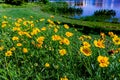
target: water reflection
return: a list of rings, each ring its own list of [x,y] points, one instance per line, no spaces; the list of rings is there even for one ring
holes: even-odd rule
[[[76,8],[77,8],[81,7],[83,9],[83,13],[82,16],[88,16],[93,14],[94,12],[95,11],[101,9],[112,9],[116,11],[116,16],[114,17],[120,18],[120,0],[49,0],[52,1],[65,1],[70,5],[68,6],[72,6]]]

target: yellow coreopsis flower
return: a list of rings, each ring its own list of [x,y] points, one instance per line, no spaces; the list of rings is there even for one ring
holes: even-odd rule
[[[108,32],[108,33],[112,38],[114,35],[114,33],[112,32]]]
[[[1,52],[4,48],[4,46],[0,46],[0,50]]]
[[[112,39],[115,45],[120,45],[120,38],[119,37],[116,37],[112,38]]]
[[[40,29],[38,28],[33,28],[32,33],[31,31],[31,35],[35,35],[40,32]]]
[[[47,68],[51,66],[50,65],[49,63],[45,63],[45,67]]]
[[[99,41],[95,40],[94,41],[94,45],[97,47],[101,48],[105,48],[105,46],[103,42],[105,41],[101,40],[97,40]]]
[[[32,38],[32,37],[28,32],[24,32],[22,33],[28,37],[28,38]]]
[[[42,27],[41,30],[44,31],[46,30],[46,27]]]
[[[33,18],[33,16],[30,16],[30,18]]]
[[[84,47],[90,47],[91,46],[88,42],[84,41],[83,44]]]
[[[67,32],[64,34],[68,37],[74,36],[73,35],[73,33],[69,32]]]
[[[69,79],[65,76],[65,77],[59,79],[62,80],[67,80]]]
[[[7,19],[7,16],[3,16],[4,19]]]
[[[45,38],[44,36],[39,36],[41,37],[38,37],[36,41],[39,43],[43,42]]]
[[[21,43],[17,43],[18,48],[19,47],[23,45]]]
[[[59,52],[60,55],[62,56],[66,54],[67,53],[66,49],[60,49]]]
[[[20,27],[21,24],[17,22],[15,22],[15,26],[18,27]]]
[[[108,59],[109,61],[109,58],[105,56],[98,56],[97,61],[99,62],[99,66],[102,67],[108,67],[109,63]]]
[[[46,19],[42,18],[40,20],[41,22],[45,20]]]
[[[7,21],[3,21],[1,26],[2,28],[6,27],[6,26],[8,22]]]
[[[100,35],[102,39],[105,39],[105,33],[101,32]]]
[[[48,19],[47,21],[51,24],[54,25],[55,24],[52,20]]]
[[[69,26],[66,24],[64,24],[64,28],[69,29]]]
[[[23,48],[23,53],[28,53],[28,49],[27,48]]]
[[[17,21],[18,23],[22,22],[22,19],[20,17]]]
[[[60,40],[60,44],[64,44],[69,45],[70,43],[70,41],[66,38],[64,38]]]
[[[54,18],[54,16],[52,15],[49,17]]]
[[[53,35],[52,38],[53,41],[56,41],[61,40],[61,37],[58,35]]]
[[[20,27],[13,27],[13,29],[11,30],[16,31],[20,31],[21,30]]]
[[[15,51],[16,49],[17,48],[14,47],[10,48],[10,51]]]
[[[25,26],[27,26],[28,22],[29,21],[24,21],[23,24]]]
[[[6,52],[5,55],[6,56],[11,56],[12,54],[12,52],[10,50]]]
[[[80,51],[86,56],[90,56],[92,52],[90,48],[88,47],[86,47],[82,46],[81,48],[80,46]]]
[[[57,33],[58,31],[58,29],[56,28],[54,28],[54,32]]]
[[[20,39],[16,36],[12,37],[12,39],[13,41],[18,40]]]

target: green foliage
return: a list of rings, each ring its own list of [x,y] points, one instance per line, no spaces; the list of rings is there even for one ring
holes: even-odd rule
[[[5,3],[15,5],[20,5],[25,1],[23,0],[5,0]]]
[[[43,2],[45,4],[49,3],[49,0],[40,0],[40,2]]]
[[[55,14],[61,14],[59,15],[70,14],[74,14],[75,13],[82,14],[83,11],[82,8],[78,8],[68,7],[68,4],[65,2],[53,2],[55,3],[50,3],[46,5],[42,6],[41,4],[42,8],[42,11],[49,12],[51,12]]]
[[[1,43],[0,44],[0,74],[0,79],[7,80],[7,79],[12,80],[23,80],[23,79],[27,80],[31,79],[31,80],[35,79],[36,80],[59,80],[64,77],[65,77],[70,80],[86,80],[84,79],[93,80],[104,80],[109,79],[107,80],[119,79],[120,75],[119,70],[120,72],[120,66],[119,62],[120,58],[120,51],[114,53],[114,54],[107,51],[115,50],[119,49],[119,45],[115,45],[113,41],[112,42],[113,37],[107,36],[109,35],[102,36],[98,34],[96,34],[88,33],[88,35],[83,33],[77,29],[72,26],[67,25],[67,24],[54,23],[53,19],[55,18],[51,17],[50,17],[46,19],[42,17],[44,16],[38,17],[33,17],[37,15],[33,15],[31,17],[29,13],[29,18],[23,15],[25,14],[21,14],[24,16],[19,16],[19,18],[14,18],[10,16],[2,16],[0,22],[1,23],[0,32],[1,33],[0,38]],[[84,45],[83,42],[87,41],[91,45],[90,48],[92,51],[91,55],[89,56],[84,55],[80,50],[80,47]],[[109,65],[106,66],[108,67],[100,67],[97,58],[100,55],[106,56],[109,60]],[[104,40],[104,42],[105,48],[100,48],[95,46],[94,44],[94,40]],[[60,42],[63,38],[67,38],[70,42],[71,43],[67,45],[63,43],[61,44]],[[59,40],[54,41],[52,37],[54,35],[58,35],[61,37],[60,41]],[[66,54],[62,55],[58,51],[62,49],[64,49],[67,51]],[[70,32],[74,35],[68,37],[65,32]],[[38,38],[41,37],[42,35],[45,39],[41,42],[41,38],[38,42]],[[26,54],[23,50],[23,48],[27,48],[28,52]],[[20,39],[18,40],[13,40],[13,36],[14,38],[16,36]],[[10,54],[6,51],[11,51],[13,55],[7,56]],[[117,34],[112,34],[116,37],[115,38],[119,38],[120,35],[117,36]],[[17,46],[16,44],[21,42],[22,46]],[[47,62],[50,66],[46,67],[45,63],[46,65]],[[42,44],[42,47],[36,45],[38,44]],[[55,27],[57,30],[57,32],[55,32]],[[86,49],[85,52],[89,52]],[[101,60],[101,62],[103,62],[104,63],[105,62]],[[66,29],[65,24],[67,27]]]
[[[116,14],[117,13],[113,10],[108,10],[102,9],[104,10],[98,10],[94,12],[94,16],[100,16],[103,17],[101,16],[105,17],[103,16],[107,17],[105,16],[110,17],[114,17]]]

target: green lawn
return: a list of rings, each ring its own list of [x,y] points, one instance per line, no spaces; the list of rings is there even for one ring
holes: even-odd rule
[[[41,11],[39,6],[35,6],[37,5],[31,3],[32,6],[30,6],[30,3],[26,6],[23,5],[23,7],[19,7],[15,8],[17,7],[11,8],[2,8],[2,5],[0,8],[1,8],[0,11],[1,12],[0,15],[6,15],[16,17],[22,17],[26,16],[24,17],[29,17],[31,15],[35,15],[33,16],[37,18],[38,17],[43,17],[44,15],[44,18],[49,18],[50,14],[51,15],[53,14],[44,13],[46,12]],[[67,23],[72,25],[76,25],[74,26],[79,28],[83,27],[81,28],[87,28],[87,27],[95,29],[95,28],[98,29],[103,30],[101,29],[108,30],[112,30],[119,31],[120,29],[120,24],[118,23],[114,23],[100,22],[85,21],[84,21],[72,19],[67,18],[56,15],[53,16],[55,16],[54,21],[58,20],[59,21],[63,23]],[[11,7],[12,6],[8,6],[6,7]],[[5,7],[7,6],[3,6]]]

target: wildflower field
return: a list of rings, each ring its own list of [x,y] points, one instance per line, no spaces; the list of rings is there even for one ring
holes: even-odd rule
[[[31,15],[29,19],[23,17],[19,18],[13,18],[9,16],[2,16],[0,20],[0,25],[1,23],[0,30],[0,79],[3,80],[119,80],[120,78],[120,35],[116,34],[113,32],[103,33],[105,32],[100,32],[100,34],[85,34],[74,28],[74,24],[73,26],[69,26],[68,24],[62,24],[58,21],[54,22],[53,20],[54,16],[50,16],[47,20],[43,17],[38,18],[40,19],[33,18],[35,17]]]

